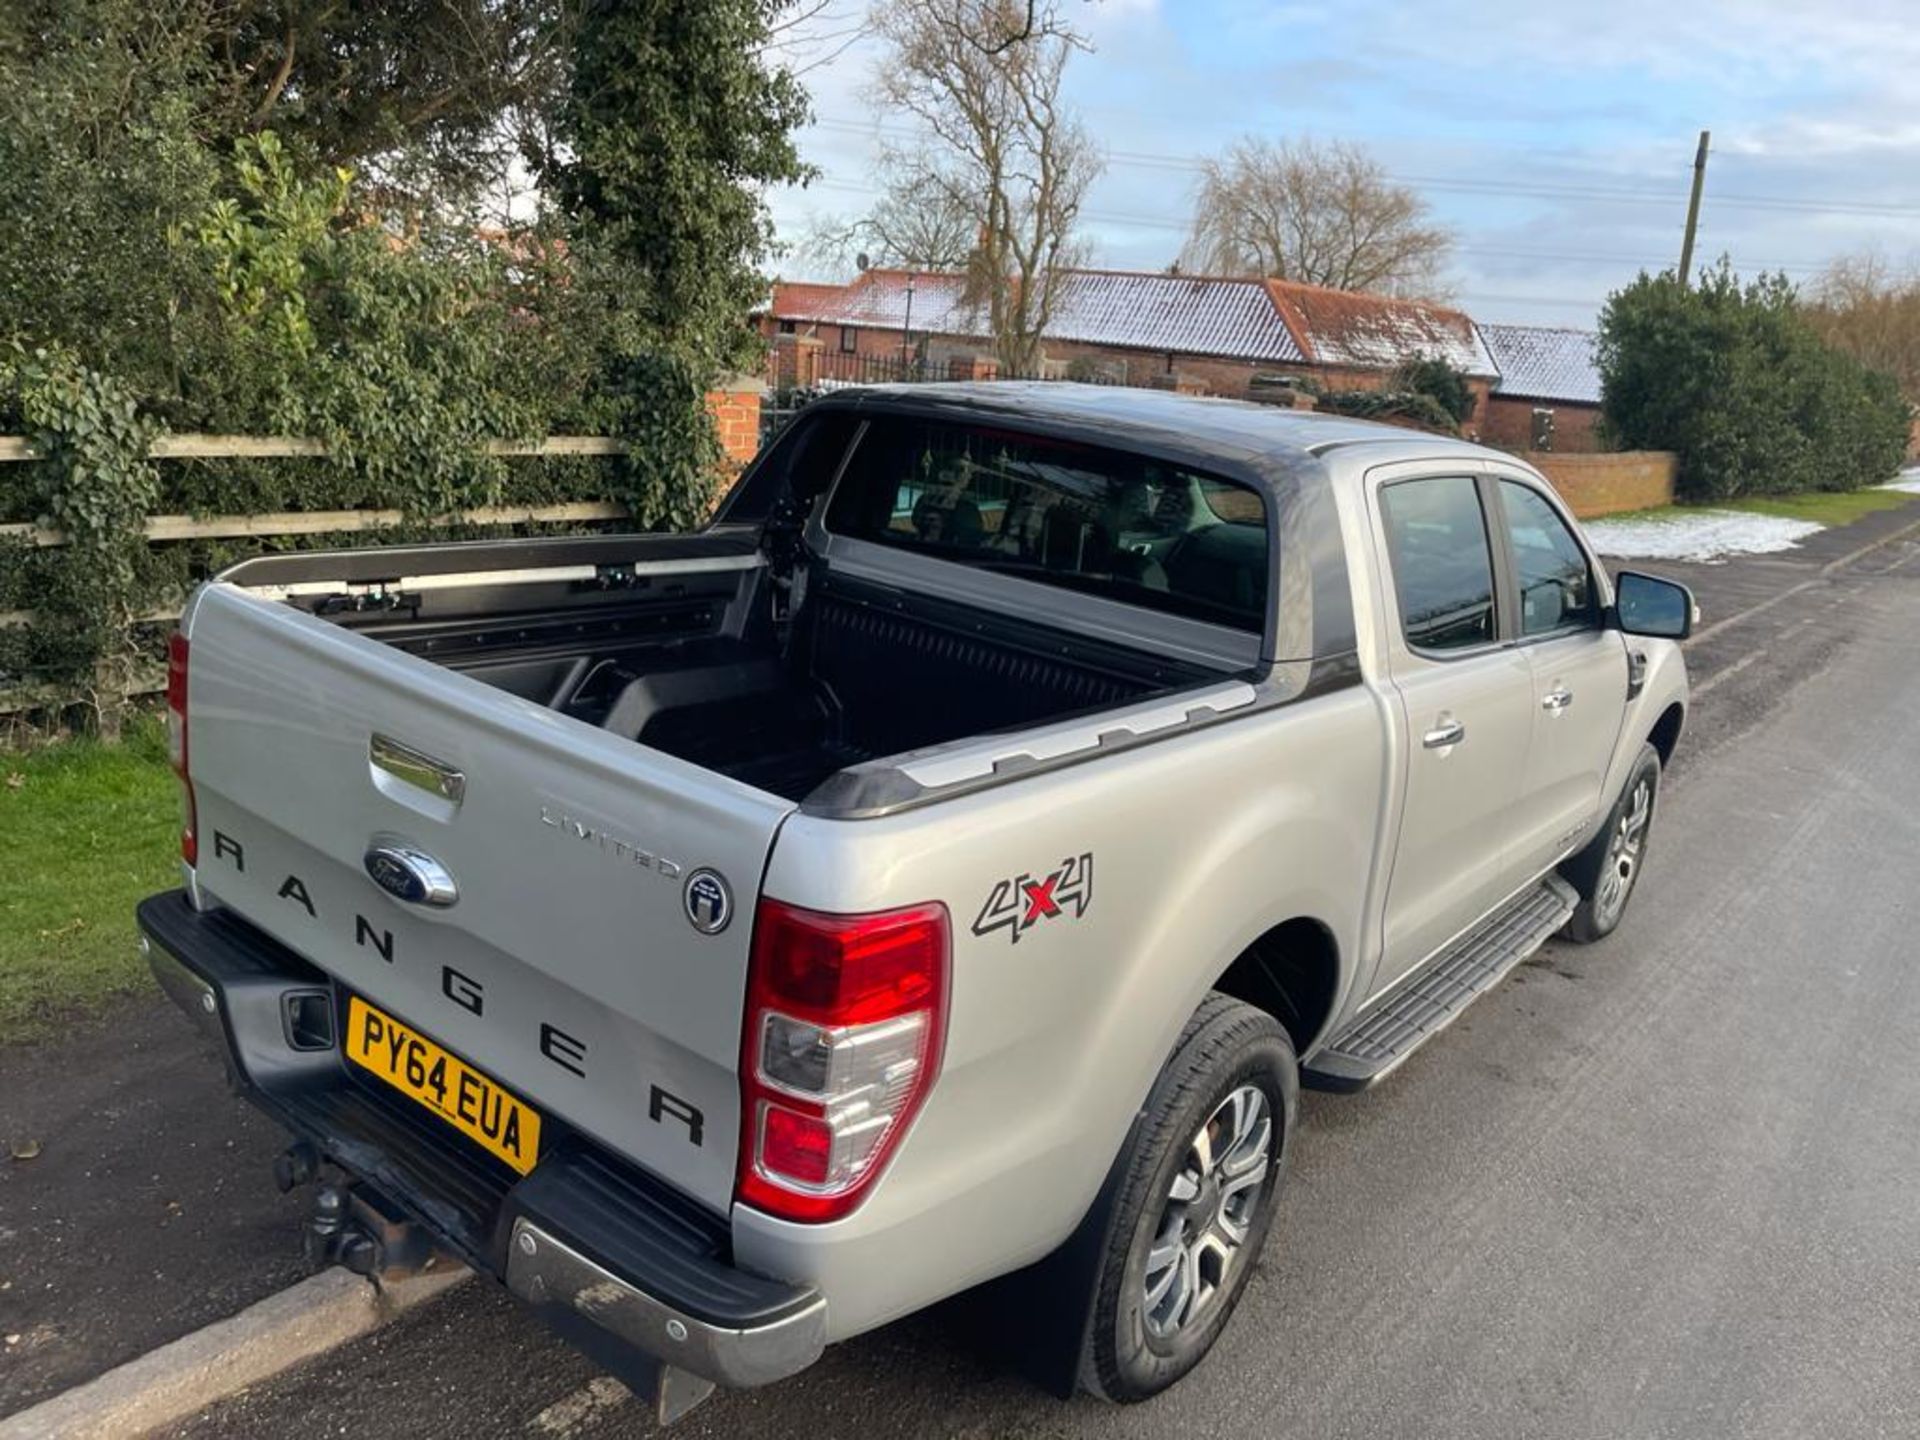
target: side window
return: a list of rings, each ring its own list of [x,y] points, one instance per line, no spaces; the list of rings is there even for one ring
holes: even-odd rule
[[[1493,569],[1485,519],[1474,478],[1463,476],[1402,481],[1382,487],[1380,498],[1404,633],[1408,645],[1427,651],[1450,651],[1491,643],[1496,637]]]
[[[1597,592],[1587,558],[1564,521],[1548,501],[1530,486],[1502,479],[1500,486],[1519,590],[1522,635],[1532,636],[1572,627],[1596,627],[1600,621]]]

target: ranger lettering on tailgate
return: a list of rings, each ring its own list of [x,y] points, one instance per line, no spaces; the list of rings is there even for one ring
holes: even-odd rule
[[[654,1123],[674,1122],[684,1128],[691,1145],[703,1145],[706,1118],[699,1107],[657,1084],[649,1084],[647,1114]],[[587,1077],[588,1043],[543,1019],[538,1022],[537,1048],[545,1059],[578,1079]],[[477,1017],[486,1015],[485,983],[447,963],[440,966],[439,993],[455,1006]],[[353,913],[354,945],[373,952],[389,965],[398,964],[395,933],[358,912]],[[289,872],[274,889],[275,897],[302,909],[311,920],[322,920],[321,908],[303,878]],[[246,845],[227,833],[215,829],[212,836],[212,856],[239,874],[246,874]],[[392,1037],[405,1032],[399,1021],[386,1016],[384,1032],[380,1014],[369,1010],[371,1031],[353,1028],[348,1041],[373,1047],[383,1036],[391,1045],[401,1043]],[[423,1036],[413,1039],[441,1053]],[[355,997],[355,1015],[367,1007]],[[477,1134],[476,1138],[492,1147],[490,1139]],[[401,1086],[420,1099],[410,1086]],[[449,1117],[458,1120],[458,1107]],[[370,1065],[384,1075],[388,1070]]]

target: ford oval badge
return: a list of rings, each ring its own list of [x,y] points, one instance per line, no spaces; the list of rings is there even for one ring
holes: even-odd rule
[[[434,857],[403,841],[377,836],[363,857],[363,865],[370,878],[386,892],[405,902],[444,908],[453,905],[457,898],[457,888],[449,871]]]

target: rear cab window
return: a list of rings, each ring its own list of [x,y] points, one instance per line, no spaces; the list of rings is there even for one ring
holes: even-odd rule
[[[1243,631],[1263,631],[1270,583],[1265,506],[1251,487],[1140,455],[1047,436],[901,416],[872,420],[834,490],[823,521],[832,533]]]

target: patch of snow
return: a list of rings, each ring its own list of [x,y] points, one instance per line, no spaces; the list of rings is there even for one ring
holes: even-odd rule
[[[1884,488],[1910,493],[1920,494],[1920,466],[1903,470],[1897,479],[1887,484]]]
[[[1657,517],[1622,519],[1598,519],[1585,523],[1585,531],[1599,551],[1608,556],[1710,562],[1734,555],[1780,552],[1790,549],[1825,527],[1816,522],[1723,510],[1685,510]]]

